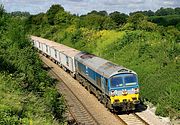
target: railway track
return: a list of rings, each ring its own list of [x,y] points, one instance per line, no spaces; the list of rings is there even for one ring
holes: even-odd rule
[[[69,124],[80,125],[100,125],[98,121],[89,111],[86,107],[76,95],[61,79],[61,77],[60,79],[57,73],[52,70],[49,71],[50,75],[51,75],[60,81],[60,82],[57,86],[58,90],[62,93],[65,94],[65,98],[68,105],[68,110],[69,114],[67,115],[70,115],[68,119]],[[47,67],[49,65],[45,62],[44,62]]]
[[[51,67],[50,72],[49,70],[50,75],[56,79],[60,82],[57,86],[59,92],[64,94],[65,96],[66,101],[68,106],[68,111],[67,115],[69,124],[74,125],[98,125],[102,124],[100,120],[99,122],[100,119],[96,118],[96,115],[91,113],[88,108],[87,108],[85,104],[83,104],[82,100],[79,99],[77,94],[73,92],[73,90],[66,84],[68,83],[63,82],[62,78],[58,75],[61,75],[55,72],[57,71],[54,71],[54,67],[53,67],[50,65],[45,61],[43,61],[46,66]],[[149,125],[149,124],[136,114],[128,114],[130,115],[124,114],[126,115],[115,115],[116,119],[117,119],[116,123],[112,123],[112,125],[114,124],[121,125]],[[120,122],[117,122],[118,121]]]
[[[146,121],[136,114],[134,113],[130,114],[116,115],[116,117],[125,125],[150,125],[150,124],[146,122]]]

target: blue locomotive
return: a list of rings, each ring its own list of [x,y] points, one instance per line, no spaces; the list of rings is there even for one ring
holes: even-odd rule
[[[66,71],[67,71],[83,85],[87,90],[95,95],[98,99],[100,101],[108,108],[112,110],[119,110],[123,111],[134,110],[135,106],[139,104],[139,88],[137,74],[133,71],[121,66],[116,65],[109,61],[88,53],[82,52],[64,45],[38,37],[34,36],[30,36],[34,46],[42,53],[48,57],[54,62],[59,65]]]
[[[110,109],[115,109],[120,108],[122,111],[133,110],[135,109],[135,105],[139,104],[139,87],[138,83],[137,74],[133,71],[128,69],[121,66],[116,65],[109,61],[88,53],[86,53],[82,52],[75,56],[76,77],[90,92],[94,93],[97,98],[106,106]]]

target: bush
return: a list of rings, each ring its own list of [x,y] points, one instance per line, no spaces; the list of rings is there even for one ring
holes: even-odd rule
[[[2,33],[0,39],[0,101],[0,124],[6,124],[10,125],[19,124],[53,124],[55,125],[59,123],[63,123],[65,120],[64,114],[66,110],[64,100],[60,95],[55,88],[55,82],[48,76],[46,71],[43,68],[43,64],[35,50],[32,46],[26,35],[26,32],[23,25],[24,21],[18,18],[7,16],[5,20],[4,26],[7,25],[7,30],[1,29],[0,30]]]

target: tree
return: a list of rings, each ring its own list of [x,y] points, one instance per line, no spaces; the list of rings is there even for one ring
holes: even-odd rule
[[[11,12],[11,15],[14,16],[18,16],[22,17],[25,16],[26,17],[30,16],[30,13],[28,12],[14,11],[16,12]]]
[[[109,17],[108,17],[104,20],[103,25],[103,29],[110,30],[115,28],[116,26],[115,22]]]
[[[100,30],[103,29],[103,23],[107,17],[102,16],[95,14],[88,14],[88,15],[81,17],[81,26],[83,27],[87,27],[87,28]]]
[[[140,13],[138,13],[134,15],[129,17],[128,20],[128,22],[135,24],[138,24],[142,22],[140,21],[147,20],[147,17]]]
[[[132,28],[137,29],[138,29],[140,24],[144,21],[147,21],[147,17],[145,16],[141,13],[138,13],[133,15],[128,18],[128,23],[132,24]]]
[[[7,28],[7,16],[4,15],[6,15],[5,12],[4,6],[0,4],[0,39],[1,37],[1,36],[6,28]]]
[[[98,12],[95,10],[90,11],[92,12],[87,13],[87,15],[95,14],[98,15]],[[85,14],[84,16],[86,16]]]
[[[109,14],[110,18],[115,22],[117,27],[121,26],[122,25],[127,22],[128,15],[127,15],[123,13],[121,13],[117,11],[114,12]]]
[[[144,20],[138,25],[138,29],[149,31],[155,31],[157,28],[157,24],[150,22],[146,21],[148,20]]]
[[[131,16],[135,14],[140,13],[146,16],[154,16],[155,15],[153,11],[149,10],[147,11],[139,11],[133,12],[129,14]]]
[[[70,13],[63,11],[65,12],[59,12],[55,15],[54,19],[54,23],[57,24],[66,24],[67,25],[71,22],[72,16]]]
[[[0,17],[2,17],[2,16],[5,12],[4,6],[1,4],[0,5]]]
[[[45,19],[44,21],[45,14],[44,13],[40,13],[36,15],[31,15],[29,18],[29,20],[32,24],[41,25],[43,21],[44,23]]]
[[[160,16],[172,15],[176,13],[175,12],[174,9],[170,8],[164,8],[162,7],[156,11],[155,14],[155,15]]]
[[[105,11],[99,11],[98,14],[102,16],[108,16],[108,13]]]
[[[99,12],[95,10],[92,11],[87,14],[88,15],[93,14],[103,16],[108,16],[108,13],[107,12],[103,10],[104,11],[99,11]]]
[[[60,5],[58,4],[54,4],[56,5],[52,5],[49,10],[48,10],[46,14],[47,14],[49,24],[54,25],[54,19],[55,15],[59,12],[64,12],[64,8]]]
[[[147,11],[146,12],[146,16],[154,16],[155,14],[153,11],[149,10]]]
[[[180,15],[180,7],[178,7],[173,10],[175,10],[175,14]]]

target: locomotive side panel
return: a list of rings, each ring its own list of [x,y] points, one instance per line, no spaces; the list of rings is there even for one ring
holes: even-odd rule
[[[87,66],[83,64],[76,60],[75,59],[76,63],[76,72],[80,74],[81,75],[90,82],[90,84],[97,88],[99,90],[107,95],[108,95],[108,80],[109,79],[105,78],[98,73]]]

